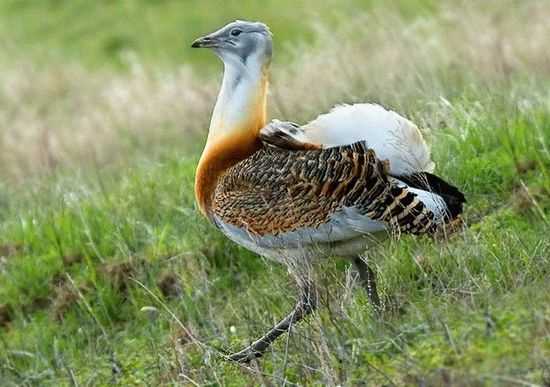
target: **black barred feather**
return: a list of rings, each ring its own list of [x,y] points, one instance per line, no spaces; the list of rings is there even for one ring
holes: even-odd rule
[[[325,149],[291,151],[271,146],[267,146],[228,170],[221,179],[215,192],[213,206],[214,214],[224,222],[237,226],[257,235],[274,235],[309,227],[314,228],[328,222],[333,214],[345,208],[355,208],[362,214],[373,220],[381,221],[404,232],[416,234],[433,233],[437,227],[435,215],[417,196],[388,175],[386,166],[364,142],[358,142],[353,144]]]
[[[405,175],[393,176],[411,187],[421,189],[438,195],[442,197],[446,204],[449,215],[451,219],[454,219],[463,212],[463,206],[466,201],[464,194],[456,187],[452,185],[435,175],[427,172],[420,172],[409,175]]]

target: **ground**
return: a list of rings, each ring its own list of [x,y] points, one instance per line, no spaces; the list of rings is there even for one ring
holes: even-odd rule
[[[314,1],[295,8],[290,2],[244,3],[243,8],[213,3],[208,7],[173,1],[67,2],[53,0],[41,2],[5,1],[0,7],[0,27],[4,56],[0,61],[0,370],[0,385],[282,385],[550,386],[550,56],[547,47],[549,4],[543,1],[433,2],[351,2],[316,10]],[[377,101],[417,122],[431,143],[437,174],[461,188],[468,199],[464,216],[466,227],[447,238],[405,237],[384,239],[365,252],[377,271],[385,311],[375,314],[348,263],[337,258],[315,264],[321,299],[320,311],[275,344],[264,358],[248,367],[227,363],[222,354],[242,347],[288,311],[296,298],[295,284],[284,267],[262,259],[228,241],[199,214],[193,199],[193,177],[218,85],[221,67],[213,56],[183,48],[196,37],[238,17],[265,20],[271,25],[277,44],[269,102],[270,116],[304,123],[339,102]]]

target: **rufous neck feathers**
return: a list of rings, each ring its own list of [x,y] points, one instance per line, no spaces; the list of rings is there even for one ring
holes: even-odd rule
[[[266,125],[266,99],[268,84],[268,66],[248,66],[241,64],[226,64],[221,89],[213,113],[206,144],[197,169],[195,184],[195,193],[197,202],[201,211],[204,215],[209,216],[213,196],[218,179],[227,169],[251,155],[261,147],[258,137],[259,130]]]

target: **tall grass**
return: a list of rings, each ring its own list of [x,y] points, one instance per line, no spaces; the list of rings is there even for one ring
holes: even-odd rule
[[[261,362],[243,368],[224,362],[222,352],[243,346],[292,307],[295,289],[284,268],[257,259],[216,232],[195,210],[192,189],[194,168],[220,77],[198,78],[191,67],[162,71],[136,63],[129,72],[90,71],[76,65],[45,69],[29,63],[0,72],[1,95],[0,174],[4,183],[20,182],[16,190],[0,189],[0,381],[10,385],[150,384],[229,385],[281,384],[470,386],[546,385],[550,379],[550,242],[548,238],[550,205],[550,53],[543,49],[550,32],[550,4],[540,1],[445,2],[413,15],[387,6],[377,6],[366,12],[348,12],[346,26],[335,29],[320,22],[314,45],[296,44],[290,62],[274,61],[270,106],[273,117],[304,122],[338,102],[379,101],[417,121],[430,135],[438,173],[464,190],[469,203],[464,217],[470,228],[445,241],[408,237],[378,243],[366,252],[376,268],[387,312],[376,317],[357,284],[356,274],[341,260],[322,261],[314,270],[319,283],[322,309],[274,346]],[[29,176],[56,173],[35,186]],[[104,166],[127,166],[106,174]],[[64,173],[81,167],[83,174]]]

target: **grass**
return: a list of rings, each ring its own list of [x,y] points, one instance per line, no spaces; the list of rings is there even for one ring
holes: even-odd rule
[[[22,50],[25,56],[30,56],[41,62],[65,63],[70,62],[82,63],[91,68],[108,67],[125,70],[135,62],[152,64],[156,67],[169,67],[184,63],[197,63],[212,70],[212,60],[207,54],[192,52],[190,45],[193,39],[235,19],[261,20],[269,24],[277,33],[276,49],[283,53],[286,45],[297,40],[312,41],[314,37],[311,21],[321,17],[328,23],[341,24],[352,10],[367,9],[382,2],[378,0],[364,2],[353,0],[317,2],[308,0],[297,3],[286,0],[282,2],[270,0],[262,2],[247,0],[236,3],[216,0],[192,4],[186,1],[168,0],[138,0],[89,2],[84,0],[69,1],[47,0],[38,2],[26,0],[6,0],[0,6],[0,31],[5,38],[0,43],[16,55]],[[433,1],[398,1],[403,5],[398,9],[404,13],[424,9],[429,10],[435,6]],[[339,12],[332,11],[337,7]]]
[[[499,1],[475,5],[447,3],[428,12],[402,8],[401,12],[374,5],[337,29],[314,27],[316,42],[289,49],[287,63],[275,62],[271,108],[273,116],[305,121],[339,101],[378,100],[406,114],[429,131],[438,173],[464,190],[468,200],[465,219],[469,227],[445,241],[407,236],[381,242],[368,251],[378,271],[380,291],[393,307],[377,318],[346,262],[336,259],[318,263],[314,268],[320,284],[322,309],[282,340],[259,363],[243,368],[223,361],[219,352],[241,347],[290,309],[295,296],[294,284],[284,268],[265,261],[229,242],[197,213],[192,193],[194,169],[218,80],[196,79],[193,67],[156,69],[147,53],[138,69],[95,68],[89,63],[39,68],[31,58],[24,65],[35,77],[7,62],[3,74],[1,123],[9,130],[0,135],[0,316],[0,382],[7,385],[159,384],[218,385],[268,384],[508,386],[550,384],[550,243],[549,236],[550,196],[550,74],[545,46],[550,8],[542,2],[509,2],[504,11]],[[73,62],[72,47],[55,36],[47,45],[63,47],[61,57]],[[24,50],[33,59],[33,47]],[[95,53],[98,63],[106,57]]]

